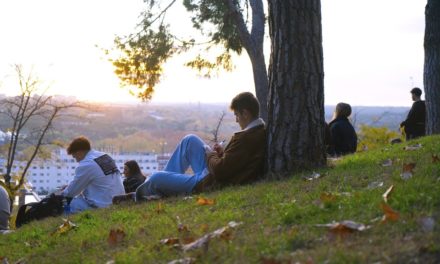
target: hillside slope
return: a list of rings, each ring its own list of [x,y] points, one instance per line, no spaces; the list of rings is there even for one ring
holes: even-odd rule
[[[64,221],[59,217],[31,223],[11,234],[0,236],[0,260],[12,262],[20,261],[31,263],[166,263],[184,258],[189,263],[304,263],[440,263],[440,253],[440,135],[353,155],[331,161],[329,168],[314,172],[305,172],[281,181],[261,182],[251,185],[230,188],[200,195],[213,200],[206,200],[207,205],[198,204],[197,196],[172,198],[138,204],[128,203],[72,216],[70,220],[78,226],[74,229],[60,234],[51,234]],[[350,220],[362,225],[345,226],[334,224],[333,228],[321,225]],[[192,248],[189,243],[204,236],[204,240],[197,240],[201,246]],[[240,225],[218,230],[233,220]]]

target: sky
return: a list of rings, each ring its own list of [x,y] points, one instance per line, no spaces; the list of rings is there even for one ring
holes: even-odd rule
[[[114,75],[112,66],[100,48],[111,48],[115,35],[126,35],[135,31],[134,27],[140,21],[139,16],[145,5],[142,0],[1,0],[0,5],[0,78],[0,94],[10,94],[17,89],[12,64],[21,64],[50,85],[49,93],[75,96],[83,101],[140,102],[129,94],[128,90],[120,87],[118,78]],[[410,89],[415,86],[423,88],[423,63],[424,9],[427,1],[418,0],[321,0],[322,14],[325,84],[325,105],[334,105],[341,102],[365,106],[411,106]],[[222,73],[209,79],[203,78],[182,64],[191,57],[183,56],[171,60],[165,67],[164,75],[153,96],[152,102],[229,102],[232,97],[242,91],[254,91],[252,72],[248,57],[244,51],[243,56],[235,58],[236,68],[232,73]],[[176,6],[171,14],[173,29],[180,31],[191,32],[190,26],[182,21],[188,21],[188,14]],[[269,51],[269,37],[266,36],[265,50]],[[267,61],[270,55],[266,52]]]

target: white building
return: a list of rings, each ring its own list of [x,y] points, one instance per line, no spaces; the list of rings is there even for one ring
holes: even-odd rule
[[[68,156],[65,149],[60,149],[52,153],[52,160],[34,160],[27,173],[26,180],[32,186],[34,191],[39,192],[45,191],[50,192],[54,191],[58,187],[68,184],[73,178],[75,174],[75,170],[78,163],[69,155]],[[141,170],[145,176],[151,175],[154,172],[158,171],[159,167],[157,158],[157,154],[145,152],[147,153],[108,153],[115,161],[122,175],[124,163],[129,160],[136,160],[138,163]],[[14,166],[13,171],[18,172],[23,166],[18,163]],[[4,170],[3,166],[0,170]]]

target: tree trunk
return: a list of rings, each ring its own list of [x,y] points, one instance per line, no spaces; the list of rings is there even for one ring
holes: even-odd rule
[[[242,12],[238,8],[234,0],[224,0],[235,21],[238,31],[241,43],[249,55],[252,66],[256,96],[260,104],[260,116],[264,121],[268,121],[267,109],[268,87],[268,76],[265,62],[263,46],[264,40],[264,36],[265,20],[264,9],[262,0],[251,0],[249,1],[252,11],[252,25],[251,32],[248,31]]]
[[[426,129],[427,135],[440,134],[440,0],[428,0],[425,11],[425,16],[426,22],[424,44],[425,53],[424,66],[424,87],[426,100],[427,116]]]
[[[321,22],[321,7],[320,0],[269,0],[269,25],[271,41],[271,53],[269,73],[268,130],[268,170],[273,175],[289,175],[293,172],[323,166],[326,162],[324,143],[324,101],[323,80],[324,76],[323,65],[322,33]]]

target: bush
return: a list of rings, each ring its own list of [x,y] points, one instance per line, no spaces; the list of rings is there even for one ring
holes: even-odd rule
[[[391,140],[398,138],[403,139],[401,135],[395,131],[391,131],[386,127],[373,127],[362,124],[360,127],[360,130],[358,134],[358,151],[376,149],[390,144]]]

